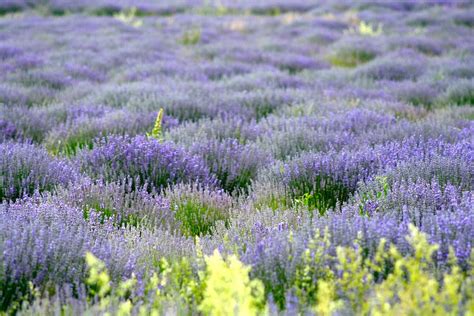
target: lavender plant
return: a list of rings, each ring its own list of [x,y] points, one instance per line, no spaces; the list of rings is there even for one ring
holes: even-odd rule
[[[215,191],[206,187],[202,187],[198,184],[181,184],[176,186],[171,190],[165,191],[165,196],[169,201],[170,209],[174,214],[176,221],[180,223],[180,231],[187,236],[200,236],[212,233],[218,221],[229,224],[231,211],[233,207],[233,201],[227,194],[222,191]]]
[[[207,163],[212,173],[215,174],[221,185],[227,192],[232,193],[241,190],[245,191],[256,176],[260,168],[271,162],[271,158],[264,152],[251,145],[242,145],[232,138],[221,142],[217,141],[209,141],[205,143],[198,142],[192,146],[191,151],[201,156]]]
[[[113,136],[99,140],[92,150],[84,150],[79,153],[77,159],[80,169],[91,176],[106,181],[115,181],[129,178],[135,188],[147,184],[150,188],[160,190],[168,186],[181,182],[193,182],[197,181],[205,185],[214,186],[216,181],[203,160],[170,143],[161,143],[156,140],[150,140],[142,136],[131,137],[125,136]]]
[[[79,174],[75,167],[67,161],[51,157],[45,150],[30,144],[26,144],[8,142],[0,144],[0,201],[9,200],[13,200],[39,192],[52,190],[61,185],[65,186],[79,178]]]
[[[191,314],[300,315],[403,315],[408,314],[465,315],[473,308],[472,250],[473,244],[474,115],[472,98],[474,69],[473,5],[470,1],[448,0],[412,1],[286,0],[157,1],[137,0],[61,0],[47,1],[9,0],[0,3],[0,314],[30,315],[89,314],[132,315]]]

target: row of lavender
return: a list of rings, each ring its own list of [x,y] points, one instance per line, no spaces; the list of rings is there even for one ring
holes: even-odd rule
[[[438,244],[428,271],[438,276],[448,273],[455,260],[465,276],[472,276],[474,205],[474,7],[465,1],[411,2],[399,5],[293,1],[268,1],[264,6],[241,0],[235,7],[225,2],[204,6],[197,1],[178,5],[143,1],[132,10],[127,1],[114,7],[105,1],[82,1],[72,9],[69,2],[55,1],[39,4],[11,0],[8,12],[0,21],[0,279],[0,311],[32,313],[27,303],[44,298],[75,306],[77,314],[101,297],[92,297],[85,256],[88,251],[104,261],[114,285],[133,276],[137,281],[137,298],[146,294],[151,273],[164,271],[162,258],[168,259],[178,276],[170,282],[176,287],[191,275],[200,275],[200,252],[211,254],[216,248],[223,256],[234,254],[251,269],[250,278],[262,281],[268,309],[308,312],[317,294],[306,282],[317,284],[330,270],[341,275],[338,246],[361,248],[364,258],[377,258],[380,239],[395,245],[402,255],[411,255],[413,246],[406,237],[412,224],[427,235],[430,242]],[[179,301],[177,310],[194,313],[203,302],[198,289],[192,301]],[[351,303],[350,295],[340,289],[337,297],[345,302],[344,312],[361,313]],[[159,137],[146,136],[154,127],[157,111],[164,108]],[[388,264],[384,273],[375,273],[375,283],[385,280],[394,268]],[[469,295],[465,293],[459,308],[468,310]],[[101,8],[112,10],[104,16],[89,15]],[[132,299],[135,313],[140,311],[140,299]],[[324,247],[314,246],[321,233]],[[36,305],[37,313],[46,313]]]

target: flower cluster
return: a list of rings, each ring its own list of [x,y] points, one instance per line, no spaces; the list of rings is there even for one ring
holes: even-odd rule
[[[81,151],[77,157],[78,164],[81,170],[92,177],[107,181],[115,181],[129,179],[135,187],[146,185],[155,189],[160,190],[168,186],[181,182],[199,182],[205,185],[214,186],[216,181],[203,160],[170,143],[161,143],[157,140],[149,139],[143,136],[130,137],[126,136],[111,136],[100,140],[94,145],[94,149]]]
[[[343,0],[114,0],[55,0],[48,1],[0,0],[0,315],[159,315],[163,314],[244,315],[463,315],[473,309],[474,183],[474,3],[466,0],[355,1]]]

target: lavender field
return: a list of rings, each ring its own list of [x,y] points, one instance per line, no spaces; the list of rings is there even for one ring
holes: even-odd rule
[[[350,1],[346,0],[116,0],[0,0],[0,315],[474,315],[474,2],[467,0]]]

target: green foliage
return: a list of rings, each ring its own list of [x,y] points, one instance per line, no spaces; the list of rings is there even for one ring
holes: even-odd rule
[[[106,298],[111,290],[111,283],[109,275],[105,265],[100,259],[96,258],[93,254],[88,252],[85,257],[86,263],[88,267],[89,271],[89,275],[86,283],[88,286],[88,293],[93,297],[97,297],[102,300]]]
[[[325,252],[330,246],[329,237],[321,238],[318,232],[303,254],[295,276],[293,287],[302,307],[313,305],[313,311],[320,315],[331,315],[342,310],[359,315],[458,315],[468,313],[474,305],[474,279],[471,272],[472,266],[467,273],[463,273],[456,261],[454,250],[450,250],[450,267],[448,271],[438,271],[432,259],[439,245],[429,243],[425,234],[418,231],[414,226],[410,226],[410,233],[407,239],[412,251],[404,257],[394,245],[387,246],[386,241],[382,238],[375,254],[368,258],[357,239],[352,247],[337,247],[335,258]],[[328,266],[334,260],[336,271],[332,271]],[[322,267],[328,270],[318,270]]]
[[[0,316],[7,315],[15,315],[23,306],[36,299],[36,300],[40,298],[40,291],[36,288],[32,282],[27,280],[23,277],[21,281],[16,280],[12,280],[8,277],[3,274],[2,268],[0,265]]]
[[[472,271],[474,260],[474,251],[472,252],[468,270],[462,270],[458,264],[453,249],[450,249],[448,266],[439,271],[432,260],[439,245],[429,243],[425,234],[410,225],[407,239],[411,250],[404,256],[394,245],[388,245],[382,238],[374,255],[369,258],[357,239],[352,246],[337,247],[335,257],[330,250],[331,243],[327,228],[323,234],[317,231],[298,261],[294,277],[288,280],[290,286],[283,286],[283,293],[273,291],[263,282],[258,279],[251,279],[249,275],[251,268],[240,261],[235,254],[224,258],[216,249],[211,256],[203,255],[198,238],[196,238],[196,254],[194,263],[185,258],[168,263],[165,259],[158,260],[157,271],[144,278],[144,292],[136,292],[137,282],[135,277],[113,284],[104,263],[90,253],[86,253],[88,303],[86,313],[128,316],[136,312],[140,315],[160,315],[168,313],[214,315],[268,315],[265,293],[271,294],[276,304],[283,310],[285,294],[292,293],[297,295],[301,314],[305,314],[309,305],[317,315],[334,315],[338,313],[364,315],[471,315],[474,307],[474,278]],[[44,306],[54,307],[55,302],[41,300],[39,291],[29,282],[27,296],[17,300],[13,312],[30,307],[22,303],[34,299]],[[73,306],[59,305],[62,311],[71,311]],[[292,261],[294,252],[290,251],[287,260]],[[290,244],[294,246],[291,233]]]
[[[137,28],[143,25],[143,21],[137,18],[137,15],[138,11],[136,7],[132,7],[113,14],[113,17],[118,20],[133,27]]]
[[[114,224],[118,227],[137,227],[144,223],[145,219],[137,214],[120,214],[115,208],[111,206],[107,206],[103,204],[98,201],[94,201],[83,207],[83,215],[85,219],[89,218],[91,212],[97,212],[100,218],[100,222],[103,223],[108,219],[112,218],[114,220]]]
[[[363,192],[360,199],[359,208],[359,213],[362,215],[367,215],[365,208],[366,203],[373,201],[380,202],[387,197],[390,190],[390,186],[388,182],[388,177],[384,176],[377,176],[375,179],[375,183],[379,190],[375,192],[371,191],[367,191]]]
[[[382,28],[382,24],[380,23],[376,25],[368,22],[363,21],[359,21],[357,25],[349,30],[349,33],[353,33],[362,35],[363,36],[367,36],[372,37],[379,36],[381,35],[383,30]]]
[[[224,193],[215,192],[205,188],[202,188],[198,185],[180,185],[165,192],[166,196],[170,199],[171,210],[175,213],[175,218],[180,224],[181,233],[186,236],[201,236],[211,234],[218,221],[222,221],[227,224],[229,219],[229,211],[232,206],[231,199]]]
[[[162,122],[164,114],[164,110],[165,109],[161,108],[158,113],[156,118],[154,126],[152,131],[150,135],[148,132],[147,135],[148,137],[153,138],[159,141],[163,141]]]
[[[263,284],[258,280],[250,280],[249,275],[250,267],[243,265],[235,255],[223,259],[219,252],[215,250],[212,256],[205,257],[206,267],[206,271],[203,281],[205,285],[202,302],[199,306],[199,310],[205,315],[259,315],[265,308],[264,291]]]
[[[334,53],[327,56],[327,60],[334,66],[350,68],[366,63],[370,61],[376,57],[376,54],[370,51],[361,49],[345,47],[339,49]]]
[[[267,194],[256,197],[256,200],[254,201],[254,205],[256,209],[260,210],[261,209],[267,208],[267,207],[275,211],[279,209],[283,209],[285,206],[289,204],[288,200],[286,196],[282,194],[275,194],[275,193],[271,191]]]
[[[220,219],[224,219],[224,217],[219,214],[219,210],[207,205],[201,201],[190,199],[185,199],[174,205],[174,210],[176,213],[176,217],[181,223],[181,229],[185,236],[199,236],[211,233],[215,222]]]
[[[271,8],[259,9],[261,10],[255,9],[254,8],[253,13],[256,14],[268,16],[280,16],[282,13],[280,8],[278,7],[269,7]]]
[[[199,28],[194,28],[184,32],[181,37],[181,43],[184,45],[195,45],[199,43],[201,39],[201,29]]]
[[[70,157],[75,155],[79,150],[84,149],[92,149],[93,147],[94,138],[95,138],[101,135],[101,132],[95,129],[82,128],[82,129],[77,130],[73,133],[68,135],[65,139],[61,139],[55,140],[48,139],[46,143],[46,147],[48,151],[51,155],[56,156],[61,154]]]
[[[238,13],[238,10],[227,7],[218,1],[217,2],[217,3],[208,4],[206,3],[194,9],[193,12],[200,15],[211,16],[221,16]]]
[[[333,271],[328,267],[328,263],[333,260],[328,251],[331,244],[329,231],[327,228],[322,235],[319,230],[316,231],[314,237],[308,242],[308,247],[302,254],[301,260],[296,269],[294,285],[296,295],[303,306],[311,306],[318,302],[327,298],[321,298],[319,294],[321,283],[315,280],[326,280],[331,283],[323,286],[330,286],[323,290],[329,293],[332,290],[334,275]]]
[[[292,190],[290,193],[294,206],[304,207],[311,211],[317,210],[321,216],[323,215],[329,210],[336,207],[340,203],[345,201],[349,198],[350,190],[341,183],[326,176],[317,176],[315,180],[310,182],[298,179],[294,181],[291,181],[289,185]]]
[[[295,198],[294,201],[295,206],[297,207],[302,206],[300,207],[305,207],[309,208],[310,204],[310,200],[314,198],[312,194],[306,193],[299,198]]]

